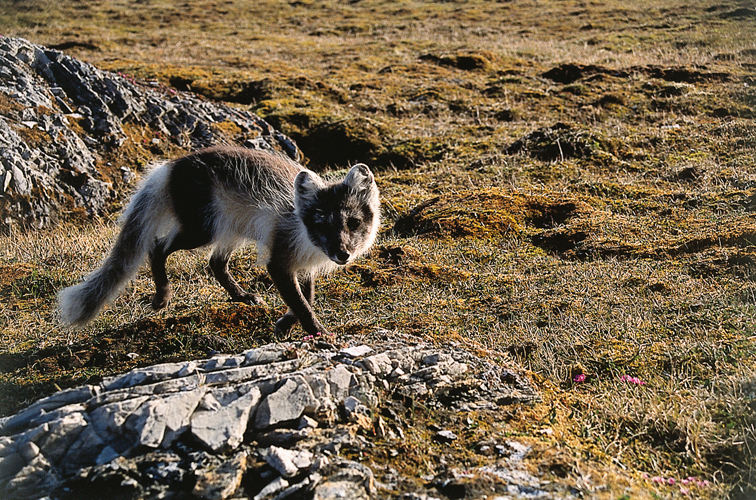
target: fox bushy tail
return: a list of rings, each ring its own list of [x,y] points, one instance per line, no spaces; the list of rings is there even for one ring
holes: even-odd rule
[[[167,187],[170,165],[162,165],[155,169],[144,181],[133,197],[122,217],[122,228],[110,253],[100,267],[87,276],[83,282],[62,290],[59,295],[59,310],[61,322],[67,325],[82,326],[96,317],[104,306],[116,298],[123,287],[132,279],[147,256],[159,235],[168,232],[175,219],[170,205]]]

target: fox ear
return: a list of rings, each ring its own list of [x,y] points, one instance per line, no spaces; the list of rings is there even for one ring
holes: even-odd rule
[[[323,188],[323,183],[312,171],[304,170],[298,173],[294,181],[295,195],[295,207],[298,209],[302,208],[308,202],[314,199],[319,189]]]
[[[360,163],[353,166],[348,173],[343,182],[352,189],[358,191],[369,189],[372,185],[374,181],[374,177],[367,165]]]

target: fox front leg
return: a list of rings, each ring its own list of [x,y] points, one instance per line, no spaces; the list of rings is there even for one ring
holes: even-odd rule
[[[210,258],[209,265],[213,274],[217,280],[229,294],[233,302],[240,302],[252,305],[266,305],[265,301],[256,293],[248,292],[243,289],[233,278],[230,274],[228,268],[228,263],[231,255],[231,251],[215,250]]]
[[[314,280],[310,277],[301,279],[301,286],[297,276],[292,274],[287,270],[273,264],[268,264],[268,271],[275,285],[290,310],[276,322],[275,334],[288,333],[298,320],[309,335],[329,334],[315,316],[311,305],[314,299]]]

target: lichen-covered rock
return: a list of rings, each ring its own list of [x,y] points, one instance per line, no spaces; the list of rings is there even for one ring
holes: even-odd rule
[[[145,367],[103,380],[101,384],[65,391],[42,400],[16,415],[0,421],[0,498],[33,499],[45,496],[62,499],[84,498],[118,484],[120,498],[164,497],[169,491],[172,498],[338,498],[374,498],[380,493],[371,467],[345,458],[357,456],[372,446],[367,438],[373,436],[383,440],[403,440],[400,418],[386,414],[391,423],[380,417],[376,404],[396,397],[419,398],[424,406],[463,410],[493,408],[500,404],[526,404],[539,398],[533,387],[518,375],[457,347],[435,348],[391,332],[377,332],[380,342],[338,350],[301,342],[265,346],[239,355]],[[469,474],[434,480],[443,486],[453,480],[471,491],[485,492],[489,481],[479,486]],[[516,462],[529,449],[512,442],[507,464]],[[528,474],[521,490],[513,486],[508,491],[530,491],[540,480]],[[454,434],[451,429],[438,432],[437,442],[452,443]],[[509,480],[521,472],[506,474],[497,469],[496,473]]]
[[[225,141],[215,124],[226,123],[239,130],[245,146],[260,149],[275,149],[298,160],[299,151],[295,143],[256,115],[222,104],[202,100],[188,93],[178,93],[170,89],[139,84],[126,76],[106,72],[58,52],[18,38],[0,37],[0,189],[0,223],[4,226],[47,227],[60,211],[83,207],[88,214],[101,214],[136,177],[128,168],[114,165],[108,175],[101,171],[104,154],[122,147],[127,137],[125,126],[147,127],[187,151]],[[113,175],[119,176],[116,186],[113,182]]]

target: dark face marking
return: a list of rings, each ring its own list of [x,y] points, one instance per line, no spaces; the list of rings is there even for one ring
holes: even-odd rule
[[[346,264],[360,248],[369,235],[375,215],[369,205],[368,198],[355,193],[342,184],[338,184],[319,191],[308,206],[302,208],[302,218],[312,243],[324,251],[329,258],[338,264]]]

